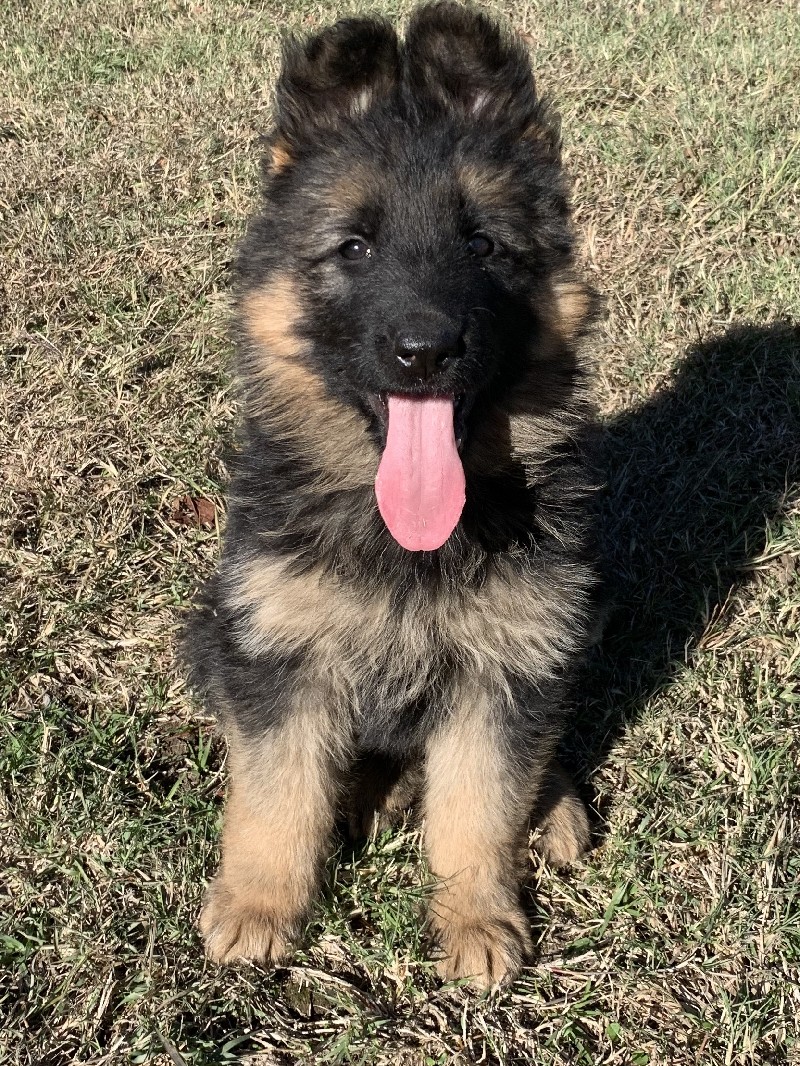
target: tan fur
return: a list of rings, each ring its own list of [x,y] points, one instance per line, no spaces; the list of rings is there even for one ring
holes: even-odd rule
[[[267,287],[252,292],[245,298],[242,310],[247,331],[260,348],[258,365],[251,368],[255,373],[269,374],[273,361],[295,363],[303,353],[303,346],[296,332],[296,328],[302,315],[302,297],[296,281],[287,273],[274,278]]]
[[[493,207],[511,202],[516,191],[510,175],[505,173],[496,166],[489,163],[483,164],[471,161],[461,165],[458,171],[458,176],[463,192],[478,204]]]
[[[431,905],[431,921],[443,953],[439,971],[448,979],[469,977],[483,988],[515,976],[531,947],[528,923],[518,901],[518,881],[526,820],[538,783],[538,775],[532,771],[521,784],[513,778],[509,765],[509,754],[499,748],[493,720],[497,696],[478,686],[471,690],[465,687],[447,722],[429,742],[426,761],[425,838],[432,873],[440,880]]]
[[[370,88],[365,87],[352,98],[349,106],[349,110],[352,117],[357,117],[367,111],[375,100],[375,94]]]
[[[565,346],[572,350],[572,344],[592,319],[595,297],[591,290],[571,273],[560,278],[553,284],[549,316],[538,339],[531,368],[514,393],[508,397],[504,405],[498,404],[486,414],[480,437],[473,442],[468,458],[469,468],[478,472],[492,472],[507,468],[512,461],[522,461],[526,467],[529,483],[535,483],[538,469],[546,469],[554,451],[559,450],[572,429],[583,423],[585,413],[582,406],[584,399],[579,388],[573,398],[573,408],[553,414],[548,390],[542,390],[542,373],[563,358]]]
[[[559,764],[554,761],[549,768],[538,800],[535,821],[538,831],[533,838],[533,847],[551,865],[556,867],[569,865],[579,860],[590,847],[590,828],[585,806],[578,795],[570,778]]]
[[[281,139],[277,139],[272,145],[270,149],[270,165],[273,173],[278,173],[286,168],[294,161],[286,142]]]
[[[592,294],[585,284],[575,278],[566,278],[555,283],[554,288],[554,295],[557,318],[557,329],[563,340],[569,343],[574,341],[589,319],[593,302]]]
[[[222,835],[221,869],[209,887],[200,923],[208,956],[219,963],[242,958],[274,963],[284,954],[313,896],[335,814],[335,754],[340,744],[334,724],[311,694],[299,698],[283,726],[255,740],[245,739],[235,728],[228,733],[231,782]]]
[[[542,143],[548,149],[558,157],[560,157],[560,138],[559,134],[547,125],[544,125],[540,122],[534,121],[521,134],[521,140],[530,143]]]
[[[379,171],[365,163],[353,165],[345,176],[339,178],[332,183],[330,190],[325,196],[326,202],[338,213],[357,212],[363,209],[365,203],[379,197],[380,177]]]
[[[513,462],[524,462],[529,484],[534,484],[539,470],[546,471],[554,453],[563,447],[570,423],[554,418],[549,412],[519,411],[512,397],[506,408],[498,405],[486,415],[479,440],[474,441],[468,459],[469,469],[478,472],[495,472],[507,470]],[[531,375],[531,381],[535,382],[535,370]]]
[[[553,673],[570,660],[572,636],[582,617],[588,574],[575,564],[552,567],[543,575],[511,560],[496,562],[483,583],[443,592],[435,601],[410,598],[404,609],[392,608],[389,593],[349,582],[319,567],[299,574],[292,571],[293,560],[282,557],[248,562],[242,566],[232,592],[232,603],[249,609],[248,627],[235,635],[250,654],[276,649],[284,651],[307,650],[319,678],[324,678],[347,699],[362,679],[378,676],[384,686],[402,692],[404,702],[423,694],[428,684],[427,664],[443,653],[451,656],[470,673],[489,678],[500,689],[510,674],[541,678]]]
[[[326,480],[337,487],[365,485],[375,480],[379,456],[368,435],[365,420],[330,395],[321,380],[303,361],[304,345],[297,331],[303,312],[303,297],[299,283],[287,273],[274,278],[267,287],[250,293],[243,301],[242,318],[250,341],[244,368],[251,395],[250,410],[268,420],[271,428],[303,451],[317,466],[321,466]]]
[[[390,618],[389,595],[377,595],[372,589],[346,584],[335,575],[320,568],[299,574],[292,573],[291,564],[296,560],[283,557],[271,557],[242,565],[231,600],[237,605],[248,607],[251,611],[248,630],[239,635],[240,643],[253,653],[273,648],[289,651],[309,649],[322,677],[330,674],[332,680],[343,672],[361,673],[354,659],[370,655],[371,645],[368,634],[374,634],[376,645]]]

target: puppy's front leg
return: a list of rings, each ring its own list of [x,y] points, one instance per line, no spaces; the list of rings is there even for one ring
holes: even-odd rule
[[[209,886],[199,922],[207,953],[214,962],[231,962],[240,957],[273,964],[285,954],[291,938],[297,934],[315,892],[333,824],[341,766],[341,738],[333,720],[311,692],[296,697],[281,724],[253,736],[233,728],[228,735],[231,780],[222,833],[221,869]]]
[[[431,906],[431,920],[443,955],[438,971],[446,979],[469,978],[481,988],[514,978],[531,949],[529,924],[518,900],[529,812],[553,746],[549,737],[543,737],[535,753],[512,749],[502,724],[503,712],[486,691],[480,689],[460,696],[450,715],[428,743],[425,771],[425,838],[431,870],[439,881]]]

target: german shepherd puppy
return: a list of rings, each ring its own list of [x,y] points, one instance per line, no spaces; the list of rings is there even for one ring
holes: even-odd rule
[[[587,503],[591,490],[581,442],[588,415],[579,343],[592,316],[594,296],[573,274],[573,236],[556,118],[536,93],[525,48],[482,13],[447,2],[417,9],[403,41],[379,18],[349,18],[285,50],[265,171],[263,211],[250,225],[238,261],[237,374],[243,408],[223,556],[189,631],[194,681],[226,725],[231,780],[222,838],[221,868],[209,888],[200,922],[208,956],[223,963],[242,957],[273,964],[284,956],[312,902],[338,815],[364,830],[416,798],[434,884],[429,912],[443,976],[488,986],[517,974],[531,943],[519,893],[532,810],[540,828],[539,848],[554,863],[578,857],[589,841],[585,809],[553,758],[564,720],[567,685],[588,642],[594,574]]]

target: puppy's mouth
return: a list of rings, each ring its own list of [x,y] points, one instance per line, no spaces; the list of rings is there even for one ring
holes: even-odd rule
[[[468,406],[466,394],[440,396],[387,393],[371,397],[371,404],[385,430],[385,444],[375,483],[376,496],[380,513],[390,533],[401,546],[411,551],[429,551],[438,549],[446,542],[459,522],[465,501],[465,476],[459,452],[465,440]]]
[[[463,391],[449,398],[453,401],[454,417],[454,433],[457,449],[461,454],[467,435],[467,419],[474,402],[474,398]],[[389,423],[389,411],[388,404],[389,394],[385,392],[368,394],[367,400],[370,408],[377,416],[385,444]]]

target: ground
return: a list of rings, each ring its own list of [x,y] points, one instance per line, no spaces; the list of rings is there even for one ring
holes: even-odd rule
[[[224,521],[223,447],[236,413],[227,370],[226,310],[231,254],[255,195],[259,133],[266,129],[280,34],[317,26],[346,8],[311,1],[10,0],[0,27],[0,202],[2,349],[0,448],[1,800],[0,809],[1,1062],[24,1064],[396,1063],[663,1064],[800,1063],[799,751],[800,479],[800,265],[796,235],[800,188],[800,13],[781,0],[557,0],[495,4],[530,45],[541,89],[559,100],[586,273],[605,294],[608,312],[595,341],[608,482],[601,501],[602,538],[613,601],[604,639],[581,676],[575,725],[564,751],[592,808],[596,846],[583,865],[564,873],[532,866],[529,901],[537,948],[534,963],[510,990],[485,998],[435,982],[419,918],[424,902],[417,833],[410,825],[355,851],[342,846],[330,865],[330,886],[290,967],[270,975],[254,967],[221,970],[203,960],[195,926],[204,882],[213,870],[225,780],[224,748],[175,664],[172,638],[198,578],[212,570]],[[378,0],[380,10],[402,18],[408,5]]]

